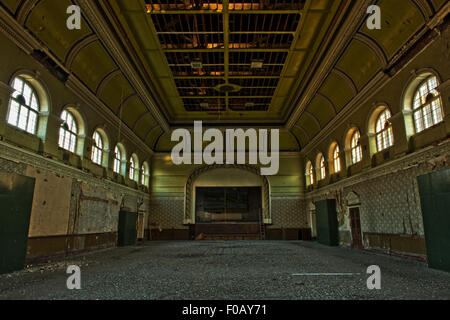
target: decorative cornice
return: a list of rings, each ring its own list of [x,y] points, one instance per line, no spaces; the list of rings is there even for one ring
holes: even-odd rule
[[[149,92],[138,73],[132,65],[129,58],[122,48],[99,11],[94,1],[90,0],[75,0],[75,3],[79,5],[85,17],[92,26],[101,42],[103,43],[126,77],[130,82],[141,98],[144,103],[160,125],[164,131],[170,131],[169,124],[151,96]]]

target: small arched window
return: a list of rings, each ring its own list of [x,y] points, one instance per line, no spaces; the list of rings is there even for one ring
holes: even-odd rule
[[[362,148],[360,142],[360,132],[357,130],[356,129],[351,138],[351,154],[352,164],[354,164],[358,163],[362,161]]]
[[[305,175],[306,175],[307,180],[306,182],[308,186],[314,184],[314,168],[310,160],[307,164],[306,169]]]
[[[34,87],[28,81],[21,77],[16,77],[13,81],[13,87],[14,91],[11,96],[9,106],[9,110],[7,119],[7,123],[31,134],[36,134],[40,109],[40,104],[38,95]]]
[[[141,168],[141,184],[145,186],[148,186],[149,184],[149,166],[147,162],[144,162]]]
[[[133,154],[130,159],[130,163],[129,176],[130,179],[135,181],[138,182],[139,180],[139,163],[137,156],[134,154]]]
[[[436,76],[430,76],[418,87],[414,95],[413,107],[414,121],[416,133],[421,132],[443,121],[444,118],[441,99],[439,94],[436,89],[439,84]]]
[[[91,158],[91,159],[95,164],[102,165],[103,159],[104,143],[101,134],[97,131],[95,131],[93,136],[93,140],[94,142],[92,147]]]
[[[333,151],[333,165],[334,173],[339,173],[341,170],[340,150],[339,145],[336,144]]]
[[[60,147],[73,153],[75,153],[77,143],[78,131],[78,126],[74,116],[70,111],[64,110],[61,114],[61,118],[63,122],[60,129],[59,136],[59,145]]]
[[[115,147],[114,156],[113,171],[116,173],[120,174],[121,173],[121,169],[122,153],[118,145]]]
[[[320,159],[320,179],[323,180],[326,178],[326,172],[325,159],[323,155],[322,155]]]
[[[378,116],[376,123],[375,130],[377,147],[377,151],[379,152],[389,148],[394,145],[394,141],[392,125],[390,121],[391,115],[389,109],[385,108]]]

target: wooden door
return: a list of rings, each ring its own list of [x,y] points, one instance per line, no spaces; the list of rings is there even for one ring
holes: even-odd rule
[[[351,208],[349,209],[350,217],[350,222],[352,238],[352,247],[357,249],[361,249],[363,248],[362,243],[362,237],[360,219],[360,215],[359,208]]]

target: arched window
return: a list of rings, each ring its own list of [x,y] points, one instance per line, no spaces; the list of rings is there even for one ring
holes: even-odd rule
[[[140,181],[142,185],[147,186],[149,185],[149,166],[147,162],[144,162],[141,168],[141,181]]]
[[[305,175],[306,177],[306,184],[309,186],[314,184],[314,168],[310,160],[307,164],[306,169]]]
[[[394,141],[392,125],[389,120],[391,116],[389,109],[385,108],[378,116],[376,123],[375,129],[376,139],[377,151],[379,152],[389,148],[394,145]]]
[[[334,173],[339,173],[341,170],[340,150],[339,145],[336,144],[334,148],[333,155],[333,165]]]
[[[75,153],[77,142],[78,131],[78,127],[77,122],[73,114],[69,110],[64,110],[61,114],[61,118],[63,122],[60,129],[59,136],[59,145],[60,147],[73,153]]]
[[[97,131],[95,131],[93,137],[94,142],[92,147],[91,158],[91,159],[95,164],[102,165],[103,161],[103,157],[104,143],[101,134]]]
[[[443,112],[441,99],[439,94],[436,89],[439,84],[436,76],[430,76],[419,85],[414,95],[413,107],[414,121],[416,133],[421,132],[443,121]]]
[[[362,161],[362,148],[360,142],[360,132],[357,130],[355,130],[351,138],[351,156],[352,164],[354,164],[358,163]]]
[[[325,159],[323,155],[322,155],[320,159],[320,179],[323,180],[326,178],[326,172]]]
[[[120,174],[121,173],[121,169],[122,153],[118,145],[115,147],[114,156],[113,171],[116,173]]]
[[[139,162],[137,156],[134,154],[133,154],[130,159],[130,163],[129,176],[130,179],[135,181],[138,182],[139,180]]]
[[[22,77],[19,76],[14,79],[12,84],[14,91],[11,96],[9,104],[9,108],[7,120],[8,124],[14,126],[31,134],[36,134],[37,130],[40,108],[40,103],[38,95],[35,88],[26,80]]]

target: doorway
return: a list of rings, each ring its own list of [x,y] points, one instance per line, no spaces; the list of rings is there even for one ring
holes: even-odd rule
[[[0,274],[7,273],[23,269],[25,264],[29,226],[34,192],[35,179],[14,174],[6,174],[0,173],[0,206],[1,210],[0,219]]]
[[[362,240],[361,226],[360,219],[360,211],[359,207],[352,207],[354,208],[349,208],[349,214],[351,231],[352,239],[352,248],[359,249],[363,249]]]
[[[419,188],[426,242],[428,265],[432,268],[450,272],[450,232],[449,234],[450,218],[449,210],[450,204],[450,169],[449,169],[418,177]]]

